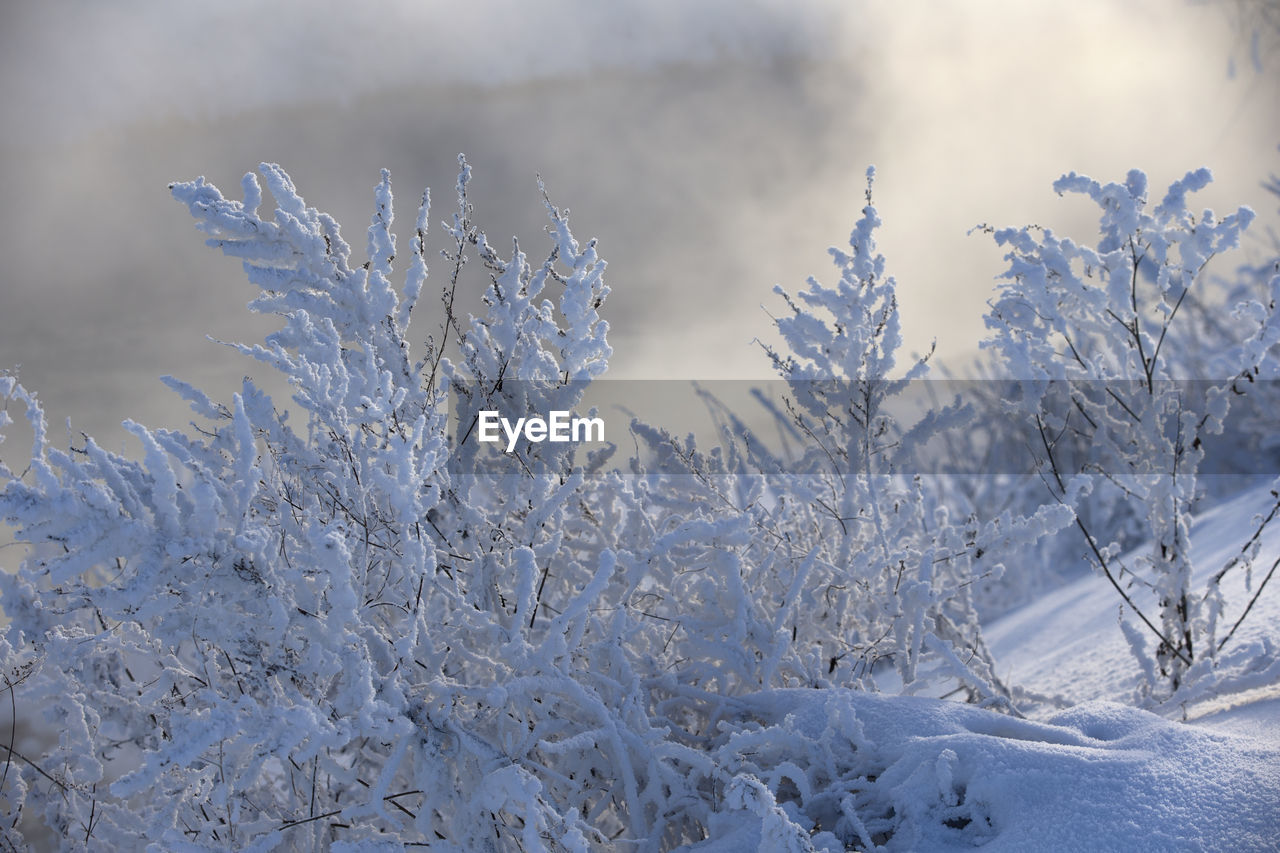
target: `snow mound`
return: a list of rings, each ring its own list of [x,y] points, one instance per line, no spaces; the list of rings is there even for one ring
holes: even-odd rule
[[[723,793],[727,811],[712,820],[711,840],[682,849],[702,853],[845,849],[919,850],[1060,851],[1274,850],[1280,819],[1280,744],[1168,721],[1152,713],[1106,701],[1089,702],[1038,723],[959,704],[920,697],[893,697],[839,690],[765,692],[739,700],[730,715],[739,722],[721,722],[717,756],[737,774]]]

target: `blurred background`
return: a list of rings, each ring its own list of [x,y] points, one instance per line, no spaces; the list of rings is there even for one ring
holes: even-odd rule
[[[189,412],[156,378],[171,373],[225,400],[258,365],[205,338],[256,342],[277,324],[243,310],[254,293],[236,263],[209,250],[165,185],[203,175],[237,198],[240,177],[263,160],[282,163],[309,204],[336,215],[359,256],[380,166],[392,169],[402,253],[423,187],[432,187],[436,222],[450,216],[459,151],[473,164],[476,220],[499,247],[516,234],[535,259],[546,220],[536,183],[540,174],[555,204],[569,208],[578,239],[595,236],[608,260],[611,378],[764,378],[771,369],[753,339],[769,339],[774,283],[796,292],[809,274],[834,279],[826,247],[844,244],[864,202],[865,168],[876,165],[881,247],[897,280],[908,350],[923,351],[936,339],[939,360],[962,373],[976,353],[1001,252],[974,225],[1050,224],[1087,241],[1094,232],[1089,203],[1055,197],[1050,182],[1072,169],[1109,182],[1135,166],[1149,172],[1153,194],[1192,168],[1209,165],[1218,179],[1199,201],[1223,212],[1248,203],[1274,226],[1277,202],[1259,183],[1280,168],[1280,75],[1266,69],[1271,42],[1250,38],[1250,4],[1161,0],[938,0],[910,5],[879,0],[548,0],[411,0],[167,3],[160,0],[54,0],[0,6],[0,368],[15,368],[46,405],[59,445],[65,419],[110,449],[136,450],[119,425],[127,417],[152,426],[182,427]],[[437,261],[412,332],[421,341],[437,325],[444,264]]]

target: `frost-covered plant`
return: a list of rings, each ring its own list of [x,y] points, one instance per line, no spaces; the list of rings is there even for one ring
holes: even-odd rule
[[[405,285],[392,287],[392,200],[388,175],[378,184],[366,262],[355,266],[333,218],[307,207],[279,166],[259,169],[277,207],[271,219],[258,216],[263,193],[255,175],[245,176],[243,202],[230,201],[202,180],[172,186],[216,247],[243,260],[261,294],[250,307],[284,316],[285,326],[262,345],[238,348],[289,378],[298,425],[249,379],[228,406],[177,380],[167,380],[209,424],[189,434],[128,425],[144,451],[139,462],[105,451],[91,439],[64,452],[49,445],[41,408],[11,376],[0,387],[6,401],[24,406],[35,435],[27,472],[4,471],[0,506],[19,539],[38,546],[17,575],[0,574],[10,643],[40,660],[18,695],[19,713],[39,710],[60,735],[50,752],[6,765],[5,813],[44,822],[67,850],[104,844],[117,849],[319,849],[429,844],[438,850],[586,849],[619,832],[640,840],[661,833],[665,796],[683,787],[663,731],[650,725],[624,656],[629,623],[601,615],[591,605],[607,588],[634,584],[583,511],[581,469],[565,478],[451,476],[448,405],[439,379],[497,384],[505,374],[543,380],[550,395],[603,371],[609,352],[596,311],[606,294],[594,245],[578,246],[563,215],[550,206],[553,246],[547,262],[532,272],[520,254],[502,262],[470,221],[464,162],[446,262],[452,271],[444,296],[449,305],[471,249],[493,274],[487,315],[467,325],[449,313],[443,335],[414,363],[405,332],[426,277],[427,198],[418,212]],[[452,329],[464,358],[456,365],[442,355]],[[555,301],[533,302],[552,281],[560,291]]]
[[[307,206],[278,165],[259,168],[276,210],[264,218],[259,177],[247,175],[237,202],[201,179],[171,187],[215,247],[239,259],[261,292],[250,308],[280,315],[284,327],[260,345],[235,347],[291,383],[292,404],[280,407],[251,380],[225,404],[176,379],[166,379],[202,420],[187,433],[126,424],[141,448],[137,459],[107,452],[89,438],[63,451],[52,446],[38,401],[10,375],[0,375],[0,428],[23,408],[33,436],[26,470],[1,469],[0,513],[29,553],[17,574],[0,573],[0,596],[10,623],[0,643],[5,693],[18,715],[40,716],[57,740],[37,755],[7,745],[0,794],[7,845],[21,850],[26,830],[38,823],[66,849],[267,850],[510,850],[673,849],[738,838],[743,816],[772,850],[911,842],[910,811],[885,781],[864,787],[888,767],[855,731],[798,730],[773,712],[770,688],[919,688],[960,682],[973,702],[1009,706],[980,630],[972,584],[1071,519],[1067,503],[956,511],[937,479],[912,475],[929,439],[966,422],[963,408],[941,405],[916,423],[899,420],[891,405],[927,370],[923,359],[899,373],[896,287],[873,243],[879,220],[870,198],[846,250],[833,250],[841,280],[831,288],[812,280],[777,324],[788,351],[768,351],[789,387],[784,424],[805,448],[786,458],[757,443],[736,414],[710,400],[725,443],[709,449],[636,422],[637,455],[627,471],[605,470],[610,449],[580,456],[571,444],[539,443],[487,455],[472,438],[481,408],[518,412],[577,411],[611,355],[600,310],[608,294],[596,243],[578,244],[564,215],[548,201],[550,248],[535,262],[515,243],[505,257],[475,224],[466,193],[471,170],[460,160],[456,211],[444,227],[443,327],[418,355],[408,340],[412,312],[427,282],[428,195],[417,212],[403,285],[392,285],[395,243],[389,175],[378,183],[365,263],[355,263],[334,219]],[[463,319],[452,306],[479,266],[484,313]],[[928,820],[971,819],[942,787]]]
[[[958,404],[931,406],[915,423],[901,423],[890,404],[928,374],[928,356],[914,359],[902,373],[895,371],[901,339],[895,280],[885,274],[885,258],[876,251],[874,231],[881,224],[870,195],[874,171],[868,169],[867,204],[849,239],[849,250],[830,250],[841,277],[835,286],[825,286],[812,277],[798,299],[776,287],[791,312],[775,321],[788,352],[765,348],[790,389],[788,405],[796,429],[808,438],[806,456],[787,485],[788,510],[797,516],[788,523],[835,573],[822,584],[824,601],[810,600],[810,618],[827,629],[841,646],[830,658],[831,672],[844,660],[854,673],[870,674],[879,659],[890,657],[904,686],[916,680],[923,657],[934,657],[986,702],[1008,701],[1007,691],[996,677],[973,604],[970,587],[979,576],[1002,573],[1001,556],[1067,524],[1070,517],[1056,508],[1040,507],[1029,518],[1009,511],[994,517],[955,516],[940,502],[933,478],[911,475],[931,438],[965,426],[972,412]]]
[[[1234,309],[1242,330],[1240,337],[1186,360],[1180,312],[1212,256],[1235,247],[1254,215],[1245,207],[1220,220],[1207,210],[1197,217],[1188,207],[1187,195],[1209,183],[1210,173],[1202,168],[1175,182],[1159,205],[1148,206],[1146,176],[1133,170],[1123,184],[1103,184],[1073,173],[1055,182],[1056,191],[1085,194],[1102,208],[1098,246],[1083,246],[1043,228],[1004,229],[994,233],[998,244],[1008,246],[1006,279],[987,319],[994,346],[1010,373],[1025,379],[1025,397],[1010,407],[1030,420],[1044,483],[1055,500],[1076,507],[1099,481],[1109,484],[1144,515],[1151,550],[1130,566],[1121,565],[1118,545],[1101,537],[1080,512],[1075,520],[1098,567],[1158,642],[1153,656],[1166,685],[1176,689],[1196,660],[1211,658],[1216,650],[1214,633],[1220,602],[1205,610],[1206,595],[1192,590],[1189,521],[1197,495],[1197,476],[1206,451],[1222,433],[1232,399],[1269,371],[1270,352],[1280,338],[1276,309],[1280,277],[1271,279],[1265,299],[1244,301]],[[1154,614],[1130,592],[1132,581],[1150,589],[1155,601]]]
[[[1010,383],[993,357],[974,361],[965,380],[951,378],[939,384],[943,388],[957,388],[976,414],[963,428],[949,430],[939,438],[933,457],[944,476],[930,478],[940,501],[957,517],[995,518],[1007,512],[1014,516],[1035,514],[1046,501],[1047,494],[1029,453],[1025,424],[1004,414]],[[1009,568],[997,576],[987,572],[975,579],[972,592],[975,607],[984,622],[1028,603],[1088,571],[1087,546],[1075,536],[1046,535],[1000,554],[1001,561]],[[1089,499],[1071,508],[1096,535],[1130,548],[1142,543],[1142,525],[1136,509],[1102,484],[1097,484]]]
[[[962,587],[909,580],[902,565],[888,571],[914,604],[891,613],[888,587],[873,592],[817,545],[808,498],[766,492],[758,468],[744,469],[728,447],[729,467],[753,475],[676,491],[677,478],[586,473],[600,462],[551,445],[520,449],[510,470],[487,471],[466,440],[478,405],[571,409],[610,356],[598,310],[607,294],[594,242],[581,247],[550,203],[552,250],[535,267],[516,245],[504,260],[471,221],[464,162],[446,251],[445,327],[416,362],[405,334],[426,278],[427,197],[418,211],[404,286],[392,287],[392,198],[386,173],[377,188],[366,263],[355,265],[335,221],[305,204],[279,166],[260,167],[277,210],[265,220],[259,179],[246,175],[243,202],[230,201],[203,180],[173,186],[216,248],[241,259],[261,294],[250,307],[283,316],[285,326],[261,345],[236,347],[290,380],[294,407],[284,412],[251,381],[226,405],[175,379],[166,380],[207,423],[188,434],[127,424],[143,448],[140,461],[107,452],[90,439],[64,452],[50,445],[39,403],[9,375],[0,387],[7,402],[24,407],[34,435],[30,465],[21,475],[5,469],[0,508],[32,552],[17,575],[0,575],[14,661],[8,684],[14,704],[59,732],[50,750],[6,762],[4,806],[16,847],[21,827],[42,822],[67,850],[103,843],[123,850],[154,842],[168,849],[306,849],[429,844],[440,849],[590,849],[622,836],[648,850],[704,839],[730,776],[696,746],[718,726],[720,698],[777,684],[823,684],[843,650],[873,634],[858,619],[897,628],[912,668],[931,648],[977,686],[969,653],[946,632],[949,602]],[[485,315],[464,322],[450,310],[470,257],[488,274]],[[941,513],[932,508],[894,516],[884,534]]]
[[[656,429],[637,424],[637,433],[658,457],[657,469],[684,473],[664,476],[646,473],[647,517],[680,519],[680,525],[661,532],[671,544],[657,564],[655,589],[679,591],[678,600],[699,602],[720,620],[686,614],[654,592],[648,602],[654,616],[673,626],[669,643],[685,663],[674,676],[684,684],[737,692],[764,687],[847,685],[915,688],[943,677],[957,677],[977,701],[1004,706],[1010,696],[996,675],[970,595],[975,577],[1000,573],[1000,556],[1068,522],[1070,514],[1051,506],[1028,518],[1010,512],[989,518],[955,517],[937,501],[936,483],[916,475],[913,456],[930,437],[965,421],[965,410],[941,406],[915,424],[899,423],[889,405],[926,374],[925,359],[916,360],[902,375],[894,372],[901,338],[894,283],[873,238],[880,221],[871,201],[869,172],[866,206],[845,250],[832,249],[840,281],[829,288],[813,279],[797,299],[777,288],[791,312],[775,321],[787,350],[766,349],[790,391],[779,424],[799,440],[802,452],[786,459],[759,443],[737,415],[711,400],[724,444],[708,451]],[[732,667],[704,662],[732,660]]]

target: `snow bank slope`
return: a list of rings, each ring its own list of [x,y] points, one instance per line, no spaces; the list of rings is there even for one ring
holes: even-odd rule
[[[1280,655],[1280,579],[1267,586],[1213,668],[1202,668],[1198,678],[1153,713],[1114,701],[1133,701],[1140,690],[1140,669],[1121,632],[1119,598],[1104,578],[1089,575],[996,622],[986,633],[1006,680],[1075,707],[1052,711],[1053,700],[1023,709],[1047,717],[1033,722],[941,700],[829,690],[772,691],[734,700],[713,749],[719,762],[737,775],[722,795],[728,810],[712,821],[712,839],[685,849],[702,853],[868,849],[915,851],[987,850],[992,851],[1280,851]],[[1250,491],[1203,514],[1192,528],[1197,589],[1240,554],[1276,501],[1268,488]],[[1224,579],[1226,606],[1219,637],[1234,623],[1280,554],[1279,522],[1263,529],[1251,569],[1240,563]],[[1142,604],[1142,589],[1130,592]]]
[[[1094,572],[996,621],[984,632],[1005,681],[1073,704],[1095,699],[1133,702],[1140,686],[1140,668],[1121,631],[1120,618],[1145,631],[1105,578]],[[1233,637],[1219,653],[1217,665],[1200,673],[1161,712],[1192,719],[1223,707],[1223,695],[1248,690],[1263,690],[1249,697],[1253,701],[1280,695],[1280,576],[1261,587],[1268,571],[1280,555],[1280,521],[1278,517],[1257,536],[1258,552],[1249,565],[1238,561],[1221,583],[1226,604],[1217,635],[1223,639],[1260,588],[1261,594]],[[1192,554],[1196,570],[1191,588],[1202,593],[1214,575],[1238,557],[1277,503],[1268,486],[1244,493],[1201,514],[1191,528]],[[1136,584],[1129,589],[1133,598],[1151,614],[1157,611],[1149,593]],[[1154,639],[1146,636],[1148,658],[1154,657]],[[1131,563],[1135,554],[1127,554],[1121,562]]]
[[[845,841],[886,850],[1093,851],[1274,850],[1280,819],[1280,745],[1161,719],[1152,713],[1108,702],[1087,703],[1044,722],[1025,721],[942,700],[837,691],[794,690],[762,693],[743,700],[733,716],[756,722],[725,727],[719,753],[739,774],[724,796],[738,811],[723,815],[712,840],[686,849],[704,853],[749,850],[845,850]]]

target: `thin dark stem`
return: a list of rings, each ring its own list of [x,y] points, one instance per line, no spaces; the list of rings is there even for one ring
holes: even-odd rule
[[[57,779],[45,771],[38,765],[30,759],[8,745],[0,744],[0,747],[6,748],[9,757],[16,757],[20,760],[25,762],[38,772],[42,776],[54,784],[65,793],[69,793],[70,789],[65,783]]]
[[[1241,563],[1244,556],[1259,539],[1264,530],[1280,511],[1280,500],[1276,501],[1268,515],[1262,521],[1251,537],[1242,547],[1240,553],[1236,555],[1218,572],[1211,578],[1214,584],[1220,583],[1222,579],[1232,568]],[[1273,492],[1273,495],[1280,496]]]
[[[12,747],[16,741],[16,700],[14,694],[14,684],[6,675],[5,680],[6,686],[10,694],[11,704],[11,726],[9,742],[7,746],[7,750],[4,771],[0,778],[0,791],[3,791],[4,787],[12,760]]]
[[[1083,534],[1094,557],[1105,576],[1128,606],[1168,649],[1190,667],[1191,662],[1151,621],[1124,590],[1112,572],[1109,563],[1097,545],[1096,541],[1078,514],[1074,517],[1076,525]],[[1060,502],[1064,501],[1065,487],[1048,439],[1043,421],[1037,416],[1036,420],[1051,470],[1059,489],[1055,497]]]
[[[1263,590],[1280,565],[1280,558],[1278,558],[1271,568],[1244,610],[1228,633],[1218,645],[1218,651],[1221,651],[1247,616],[1251,609],[1257,601]]]
[[[1183,291],[1164,323],[1152,357],[1153,366],[1158,358],[1159,353],[1168,331],[1181,305],[1188,295],[1193,284],[1200,273],[1212,258],[1214,254],[1210,254],[1191,277],[1190,281],[1185,283]]]
[[[86,829],[85,844],[87,849],[94,828],[97,822],[96,815],[96,796],[91,803],[91,809],[85,829]]]
[[[1136,605],[1118,582],[1092,536],[1083,522],[1077,516],[1076,521],[1077,527],[1082,531],[1093,554],[1104,574],[1128,606],[1161,641],[1175,655],[1190,667],[1192,661],[1178,648],[1160,631]]]
[[[281,829],[288,829],[315,821],[334,817],[342,813],[344,809],[339,809],[293,821],[286,821],[282,822]],[[423,793],[423,791],[414,789],[385,796],[381,799],[385,802],[393,802],[400,797]]]
[[[538,587],[529,625],[531,630],[534,626],[538,610],[540,606],[545,585],[548,578],[550,567],[549,561],[543,571]]]
[[[1108,387],[1106,390],[1108,395],[1112,397],[1136,423],[1140,424],[1141,420],[1139,417],[1112,388]]]
[[[438,370],[448,339],[450,330],[456,330],[458,336],[462,338],[462,332],[457,327],[457,322],[454,306],[457,288],[463,266],[466,261],[465,246],[468,241],[470,221],[464,205],[459,226],[464,236],[457,239],[455,255],[453,259],[454,267],[450,276],[449,289],[445,298],[445,315],[441,340],[432,356],[432,363],[429,374],[428,384],[431,389],[435,388]],[[418,231],[420,251],[425,254],[425,233]]]
[[[1131,252],[1133,259],[1133,270],[1131,278],[1131,305],[1134,317],[1131,331],[1135,341],[1147,381],[1148,393],[1153,395],[1153,374],[1155,366],[1155,360],[1153,356],[1149,361],[1145,354],[1140,327],[1140,319],[1137,292],[1137,288],[1140,266],[1145,254],[1139,255],[1131,237],[1130,242]]]

